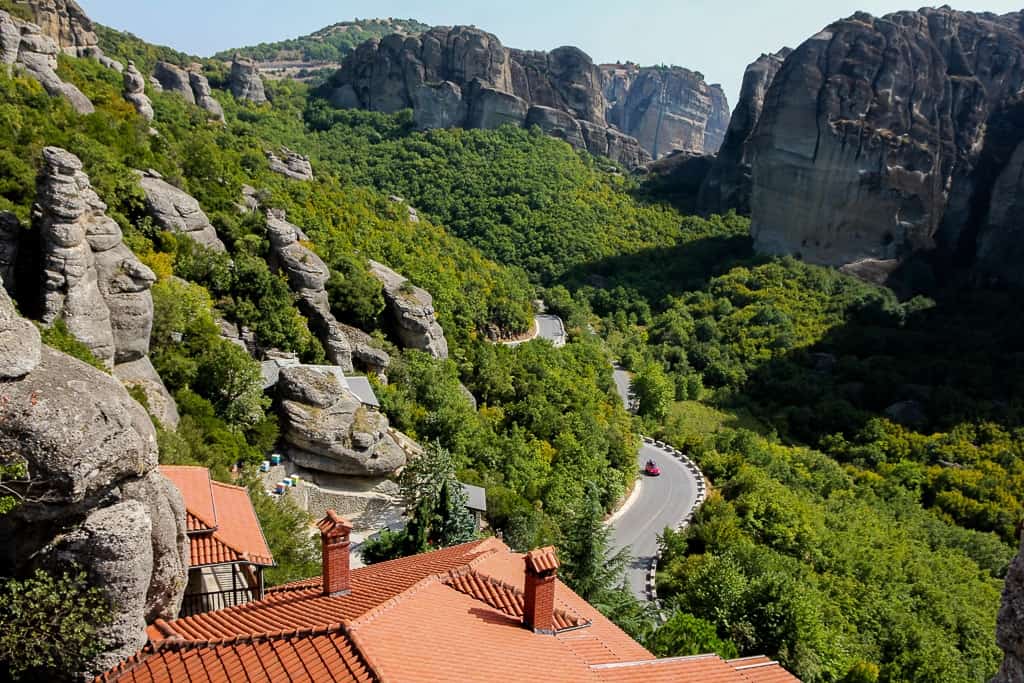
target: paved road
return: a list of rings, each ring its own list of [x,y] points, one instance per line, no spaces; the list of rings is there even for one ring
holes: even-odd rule
[[[562,320],[558,316],[547,314],[540,314],[536,316],[536,321],[538,328],[538,336],[553,342],[554,346],[559,347],[564,346],[566,342],[566,331]]]
[[[657,552],[657,537],[667,527],[675,528],[687,515],[697,498],[698,492],[696,477],[683,463],[664,449],[644,443],[639,450],[637,458],[641,468],[648,459],[653,459],[661,470],[660,477],[641,476],[639,493],[626,510],[613,521],[613,539],[615,548],[629,548],[634,558],[628,572],[628,579],[634,594],[641,599],[647,599],[646,584],[648,571]],[[629,402],[629,374],[617,366],[614,372],[616,384],[624,401]]]

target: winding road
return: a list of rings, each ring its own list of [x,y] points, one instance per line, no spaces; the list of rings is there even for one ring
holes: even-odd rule
[[[641,600],[653,599],[648,581],[658,553],[657,538],[666,527],[677,528],[688,515],[697,501],[701,485],[696,474],[668,447],[644,441],[638,451],[637,458],[641,473],[647,460],[654,460],[662,474],[656,478],[641,474],[636,485],[639,489],[611,519],[614,549],[628,549],[633,559],[628,569],[627,578],[633,593]],[[552,315],[537,315],[537,336],[551,340],[557,347],[565,344],[565,328],[560,318]],[[631,375],[620,366],[614,365],[613,375],[618,392],[627,408],[633,409],[633,401],[630,391]]]
[[[685,519],[698,499],[699,488],[698,477],[668,448],[644,441],[638,452],[638,462],[641,470],[648,459],[654,460],[662,472],[658,478],[642,475],[637,483],[639,491],[613,519],[613,540],[615,549],[628,548],[633,558],[628,571],[628,581],[635,595],[644,601],[651,598],[648,583],[651,568],[657,557],[657,538],[666,527],[675,528]],[[621,397],[628,407],[631,403],[629,373],[616,365],[614,372],[614,378]]]

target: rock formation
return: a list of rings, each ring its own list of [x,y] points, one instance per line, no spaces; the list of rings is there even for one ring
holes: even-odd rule
[[[113,371],[114,375],[128,388],[139,388],[143,393],[147,410],[165,429],[177,429],[180,419],[175,401],[163,383],[148,356],[143,356],[135,360],[116,365]]]
[[[145,78],[135,67],[134,63],[130,61],[123,75],[124,89],[124,96],[135,108],[139,115],[148,121],[152,121],[154,117],[154,112],[151,101],[145,93]]]
[[[389,112],[412,107],[419,128],[443,127],[493,128],[507,123],[520,126],[536,124],[577,147],[608,156],[628,167],[637,167],[651,158],[636,140],[608,125],[605,119],[606,102],[602,90],[602,74],[590,57],[575,47],[560,47],[548,53],[506,49],[494,35],[472,27],[436,27],[419,36],[390,35],[380,40],[368,40],[351,53],[323,90],[335,106]]]
[[[220,121],[224,120],[223,110],[219,102],[212,97],[211,91],[207,78],[201,73],[201,64],[191,64],[187,70],[175,65],[162,61],[156,63],[153,75],[163,91],[175,93],[183,98],[188,102],[200,106]]]
[[[255,104],[264,104],[267,100],[262,79],[257,65],[254,61],[236,56],[232,63],[230,77],[230,89],[236,99],[249,101]]]
[[[701,154],[714,154],[722,143],[729,120],[727,99],[720,86],[706,84],[702,74],[680,67],[640,67],[628,63],[624,65],[602,65],[603,91],[609,107],[606,117],[608,123],[635,138],[656,160],[678,150]]]
[[[0,375],[6,379],[0,386],[0,460],[9,464],[16,457],[27,466],[29,485],[18,485],[26,498],[13,510],[0,518],[0,561],[15,575],[24,575],[39,566],[62,572],[75,562],[88,574],[90,584],[102,588],[112,608],[112,622],[98,634],[108,642],[108,651],[93,662],[93,672],[103,670],[138,650],[146,641],[145,622],[177,615],[186,581],[188,560],[184,507],[178,492],[158,473],[156,435],[148,416],[113,377],[41,344],[36,327],[17,316],[9,299],[0,289]]]
[[[155,171],[150,170],[139,173],[141,186],[145,193],[147,210],[161,229],[186,235],[202,246],[224,253],[226,248],[217,235],[216,231],[196,200],[190,195],[164,181],[161,175]]]
[[[85,95],[75,86],[60,79],[56,72],[57,66],[57,59],[60,49],[55,41],[42,33],[39,27],[34,24],[22,21],[0,10],[0,62],[9,73],[13,66],[22,69],[26,74],[39,82],[50,95],[64,97],[80,114],[94,113],[94,107]]]
[[[312,167],[308,158],[285,147],[280,147],[281,157],[272,151],[265,151],[270,170],[295,180],[311,181],[314,177]]]
[[[443,330],[436,320],[432,297],[429,292],[413,285],[405,277],[380,263],[370,260],[370,273],[380,281],[383,286],[384,296],[395,324],[396,333],[403,346],[425,351],[436,358],[443,359],[448,358],[448,347]]]
[[[70,332],[89,347],[98,358],[109,363],[136,360],[148,352],[153,310],[149,289],[156,277],[124,244],[119,225],[105,214],[106,207],[92,188],[78,158],[62,149],[47,146],[43,153],[44,165],[39,177],[34,220],[41,239],[44,275],[41,295],[42,323],[51,324],[60,317]]]
[[[267,225],[271,248],[269,263],[274,272],[282,271],[286,274],[291,288],[297,295],[300,309],[310,323],[311,328],[320,340],[330,361],[347,372],[353,371],[353,359],[359,360],[362,366],[376,372],[382,371],[391,361],[385,352],[369,347],[367,334],[354,339],[347,331],[355,329],[340,324],[332,313],[325,287],[330,277],[330,271],[320,257],[302,242],[304,236],[299,228],[286,221],[282,211],[270,210],[267,214]]]
[[[197,64],[190,65],[188,73],[189,82],[191,86],[196,104],[209,113],[216,119],[222,122],[224,121],[224,114],[222,106],[212,95],[212,91],[207,78],[201,71],[201,66]]]
[[[386,476],[406,464],[406,454],[390,434],[387,418],[379,412],[363,405],[355,395],[341,384],[334,374],[309,367],[282,367],[277,387],[283,419],[282,431],[290,459],[301,467],[327,473],[352,476]]]
[[[945,7],[873,17],[864,13],[836,22],[801,45],[785,61],[767,93],[761,117],[747,146],[752,172],[752,235],[760,252],[797,255],[811,262],[891,273],[910,253],[943,245],[970,261],[976,257],[972,238],[984,223],[1002,165],[982,164],[991,119],[1024,87],[1024,12],[1001,16],[960,12]],[[1000,155],[1007,169],[1013,162],[1012,147]],[[991,230],[979,246],[1002,241]],[[998,205],[1006,195],[1005,182],[994,194]]]
[[[52,40],[66,54],[78,57],[100,57],[102,53],[98,45],[98,40],[91,21],[79,5],[73,0],[32,0],[24,4],[33,13],[33,22],[40,27],[42,34]]]
[[[1006,576],[1002,596],[1002,601],[997,620],[996,631],[996,641],[1005,654],[999,671],[990,683],[1015,683],[1024,680],[1024,543],[1020,551],[1010,564]]]
[[[14,279],[17,256],[19,248],[22,227],[16,215],[10,212],[0,212],[0,278],[3,282],[6,289],[10,294],[14,294]]]
[[[724,213],[732,208],[745,215],[750,215],[750,196],[752,189],[751,166],[747,145],[760,118],[767,92],[784,61],[792,51],[787,47],[774,54],[763,54],[754,62],[749,65],[745,71],[738,102],[730,120],[717,156],[699,191],[698,205],[701,211],[709,213]]]

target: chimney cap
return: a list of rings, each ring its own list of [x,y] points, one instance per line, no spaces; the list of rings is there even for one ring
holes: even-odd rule
[[[353,528],[352,524],[347,520],[339,515],[332,509],[327,509],[325,517],[316,524],[322,534],[329,536],[347,535]]]
[[[540,574],[557,570],[560,565],[554,546],[547,546],[527,552],[525,556],[526,567],[530,571]]]

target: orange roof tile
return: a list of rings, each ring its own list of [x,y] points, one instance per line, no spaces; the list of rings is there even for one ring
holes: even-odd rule
[[[533,571],[538,573],[555,570],[560,566],[555,550],[554,546],[549,546],[529,551],[525,555],[525,560],[528,567]]]
[[[296,632],[242,641],[198,643],[168,641],[158,647],[151,645],[138,654],[97,678],[96,682],[117,681],[128,683],[175,683],[182,680],[191,683],[221,683],[225,681],[315,683],[327,682],[350,683],[368,683],[378,680],[343,629],[334,630],[304,633]]]
[[[492,681],[626,683],[633,681],[723,683],[777,683],[760,675],[773,670],[789,677],[777,682],[791,683],[795,680],[771,660],[749,659],[727,662],[714,655],[658,660],[560,581],[555,582],[556,635],[536,634],[522,625],[526,555],[514,553],[498,539],[487,539],[428,553],[351,570],[351,594],[323,596],[319,577],[268,590],[265,600],[166,622],[158,621],[148,629],[151,646],[100,680],[138,683],[171,680],[205,681],[220,683],[247,680],[436,682],[445,681]],[[544,550],[536,566],[549,566],[558,559]],[[338,652],[345,652],[344,666],[337,663]]]
[[[246,562],[267,566],[275,564],[246,488],[211,481],[208,468],[200,467],[163,465],[160,471],[180,490],[186,506],[186,522],[190,543],[190,568],[233,562]]]
[[[799,679],[785,669],[778,663],[764,656],[755,656],[729,660],[727,663],[743,676],[743,680],[750,683],[800,683]]]
[[[217,525],[217,517],[212,488],[211,480],[208,468],[197,466],[183,466],[161,465],[160,472],[175,485],[181,493],[190,517],[188,531],[207,529],[215,529]]]

